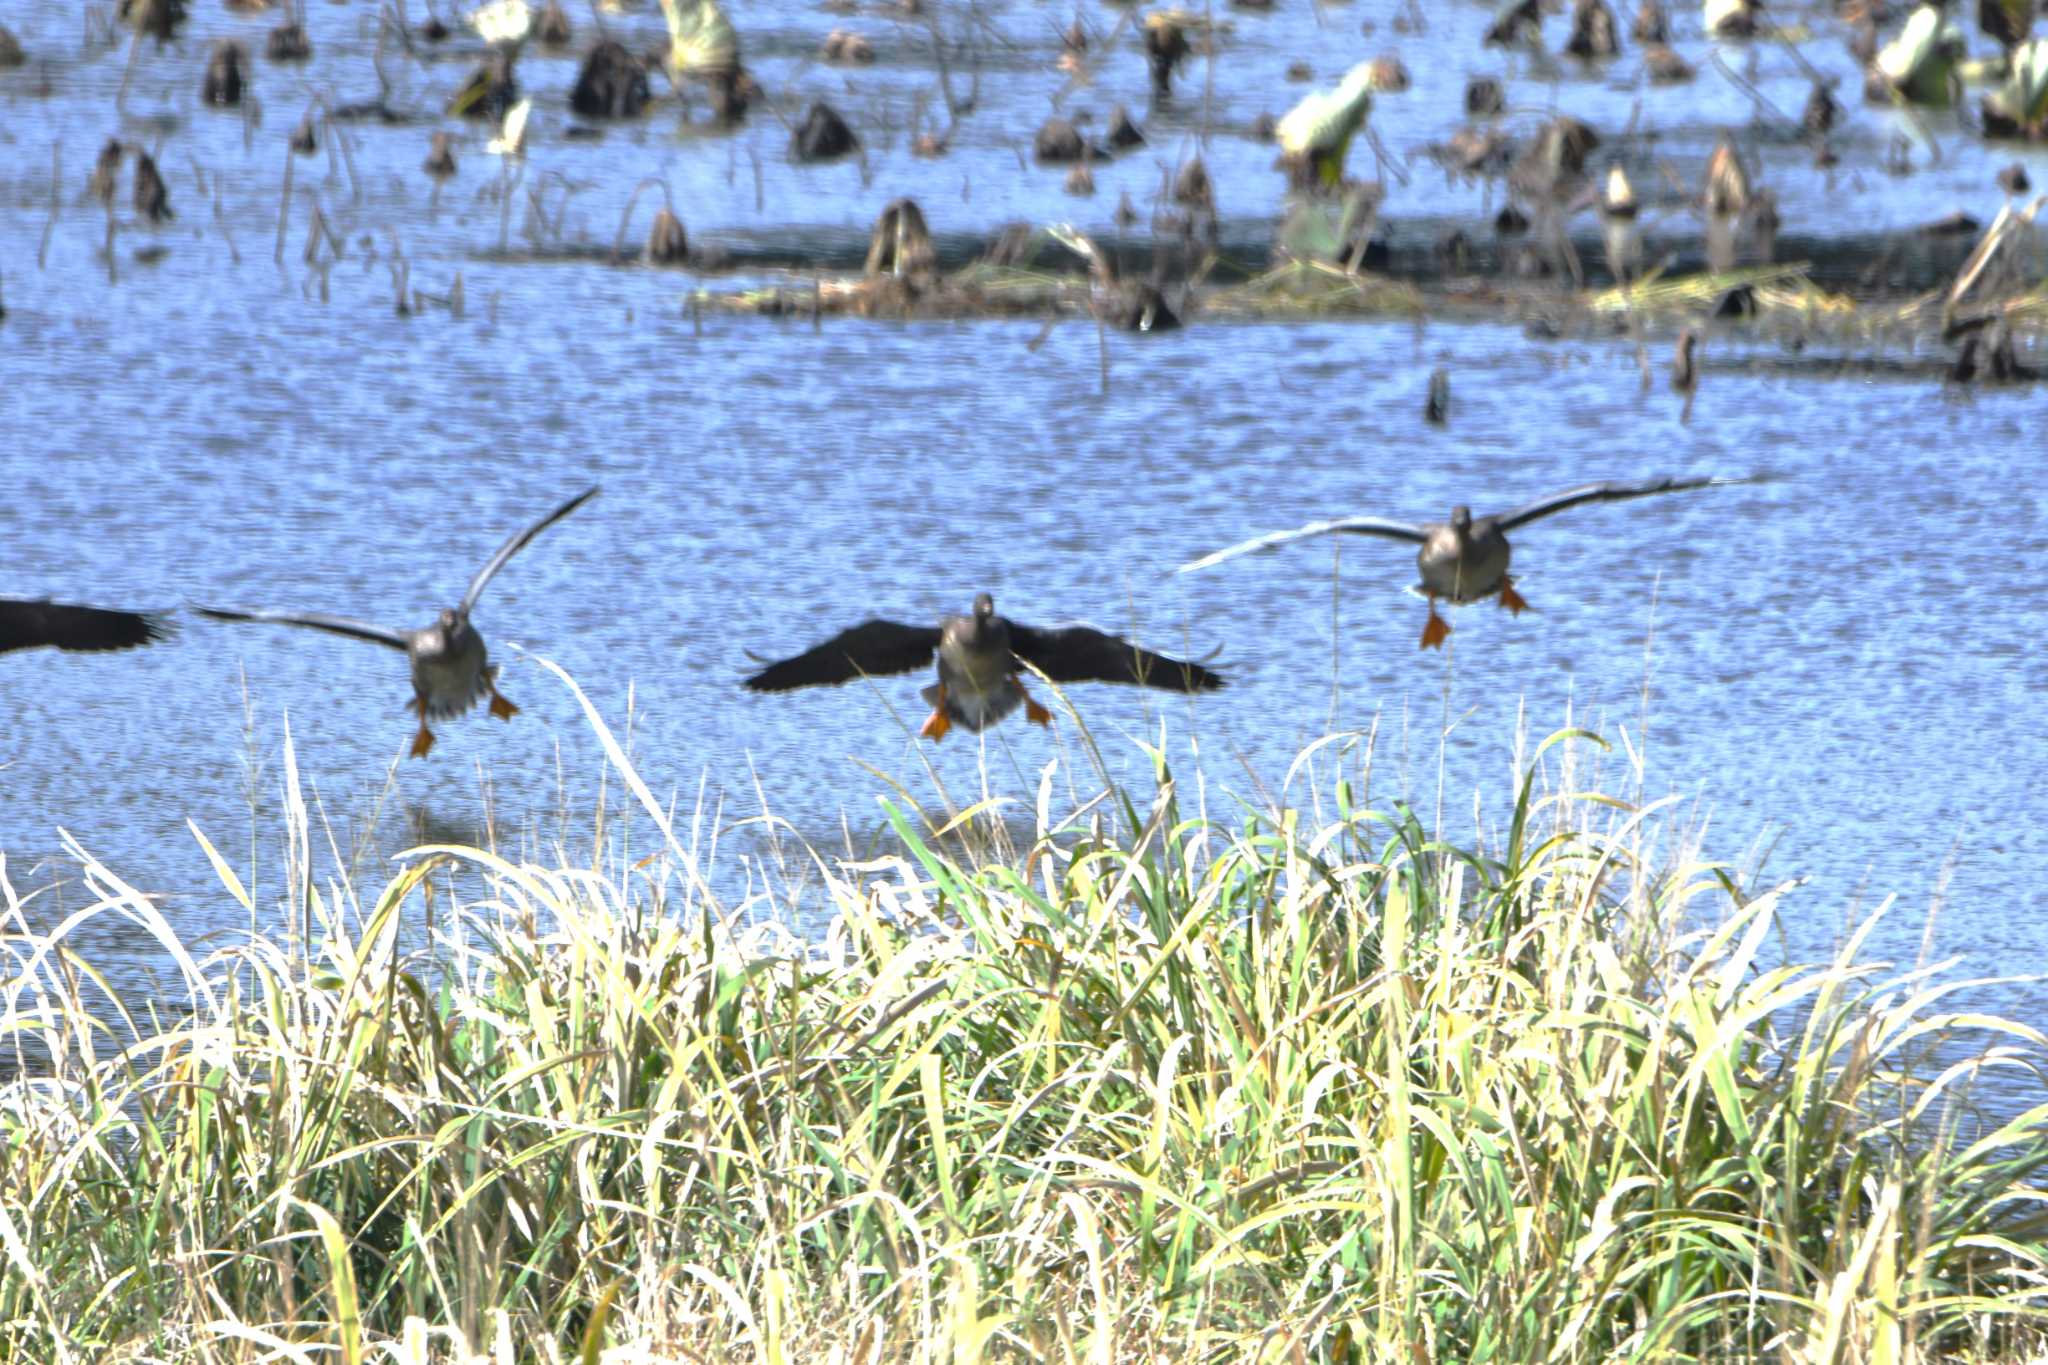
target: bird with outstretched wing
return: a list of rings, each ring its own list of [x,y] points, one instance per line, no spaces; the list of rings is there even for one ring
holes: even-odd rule
[[[1466,505],[1453,507],[1449,521],[1416,525],[1368,515],[1337,518],[1250,539],[1182,565],[1176,572],[1189,574],[1251,552],[1270,549],[1302,539],[1335,533],[1368,535],[1416,544],[1421,581],[1418,588],[1429,600],[1429,616],[1420,639],[1423,649],[1441,645],[1451,629],[1435,609],[1438,598],[1459,605],[1497,594],[1501,605],[1517,614],[1527,606],[1508,573],[1511,554],[1506,532],[1585,503],[1629,500],[1659,494],[1756,481],[1750,477],[1664,477],[1640,482],[1609,482],[1586,484],[1544,497],[1507,512],[1474,519]]]
[[[749,691],[776,692],[914,671],[937,660],[938,681],[920,693],[933,710],[919,733],[938,741],[957,723],[976,733],[1022,706],[1030,722],[1049,725],[1052,715],[1025,691],[1019,675],[1026,664],[1056,683],[1100,681],[1195,693],[1223,687],[1222,675],[1202,664],[1169,658],[1087,625],[1037,629],[996,615],[990,594],[977,595],[971,615],[950,615],[934,626],[917,626],[880,619],[865,621],[796,656],[771,663],[743,681]]]
[[[419,726],[409,753],[416,758],[427,755],[435,741],[427,720],[459,717],[487,696],[491,715],[508,720],[519,710],[495,689],[496,666],[489,663],[485,642],[469,619],[486,585],[507,562],[544,530],[569,515],[599,492],[594,486],[509,537],[475,575],[457,608],[442,610],[433,624],[419,630],[402,630],[326,613],[269,612],[197,606],[200,614],[219,620],[289,625],[315,629],[392,648],[408,655],[415,698],[407,706],[419,714]]]
[[[130,649],[168,638],[173,629],[162,613],[115,610],[36,599],[0,598],[0,653],[46,646],[72,652],[100,652]]]

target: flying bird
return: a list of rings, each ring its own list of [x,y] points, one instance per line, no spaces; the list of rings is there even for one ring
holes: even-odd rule
[[[976,596],[971,615],[950,615],[935,626],[918,626],[878,619],[868,620],[797,656],[772,663],[743,682],[750,691],[779,692],[807,686],[840,684],[861,677],[911,672],[937,659],[938,682],[921,690],[922,699],[933,708],[919,734],[940,741],[956,723],[976,733],[1023,707],[1029,722],[1048,726],[1052,714],[1027,694],[1019,675],[1027,663],[1055,683],[1103,681],[1194,693],[1222,688],[1224,678],[1205,666],[1152,653],[1113,635],[1082,625],[1037,629],[997,616],[989,593]]]
[[[496,667],[489,663],[483,638],[469,618],[485,586],[500,569],[535,537],[595,496],[599,488],[591,487],[509,538],[474,577],[458,607],[441,611],[433,624],[419,630],[400,630],[324,613],[258,612],[197,606],[198,612],[213,619],[303,626],[383,645],[407,653],[415,697],[407,706],[419,715],[419,727],[409,753],[414,757],[427,756],[435,741],[427,720],[451,719],[464,714],[488,696],[490,714],[507,721],[519,710],[495,688]]]
[[[72,652],[99,652],[129,649],[168,638],[172,630],[161,614],[114,610],[40,600],[0,598],[0,653],[49,646]]]
[[[1338,518],[1251,539],[1180,566],[1178,573],[1194,572],[1250,552],[1272,548],[1305,538],[1332,533],[1372,535],[1416,544],[1421,592],[1429,601],[1429,616],[1421,636],[1421,648],[1440,646],[1451,630],[1436,610],[1437,599],[1461,605],[1498,594],[1500,605],[1517,614],[1527,606],[1509,576],[1510,548],[1506,532],[1583,503],[1621,500],[1752,480],[1726,477],[1665,478],[1637,483],[1595,483],[1572,488],[1505,513],[1475,519],[1465,505],[1454,507],[1447,522],[1417,525],[1369,516]]]

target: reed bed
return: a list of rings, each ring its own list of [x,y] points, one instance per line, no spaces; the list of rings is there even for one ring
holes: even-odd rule
[[[1116,793],[1056,820],[1052,769],[1015,809],[991,799],[937,829],[892,797],[886,857],[816,862],[837,915],[817,942],[729,916],[608,731],[601,737],[657,834],[652,851],[612,832],[601,857],[516,860],[481,848],[415,848],[381,888],[314,871],[321,842],[284,751],[286,874],[260,897],[195,828],[247,937],[199,956],[182,945],[153,902],[75,844],[87,901],[45,929],[5,879],[6,1038],[27,1063],[0,1118],[0,1352],[17,1361],[1465,1361],[2021,1359],[2038,1347],[2048,1284],[2041,1197],[2048,1105],[1985,1120],[1967,1102],[1980,1074],[2004,1071],[2007,1095],[2037,1090],[2044,1038],[2026,1026],[1950,1008],[1959,981],[1945,965],[1863,961],[1868,921],[1831,961],[1783,965],[1769,949],[1795,888],[1752,889],[1698,855],[1658,809],[1583,792],[1576,731],[1538,751],[1498,841],[1463,849],[1433,837],[1413,812],[1361,803],[1333,744],[1308,809],[1249,809],[1227,823],[1188,808],[1162,754],[1149,799]],[[180,978],[151,1008],[114,998],[78,943],[108,919],[154,937]],[[1936,1039],[1973,1054],[1929,1065]]]

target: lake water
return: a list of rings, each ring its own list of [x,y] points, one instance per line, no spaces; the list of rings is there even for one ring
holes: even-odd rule
[[[830,94],[870,141],[866,166],[795,167],[771,112],[731,136],[680,129],[672,107],[591,143],[562,141],[573,60],[530,56],[521,72],[539,107],[524,183],[544,185],[559,233],[489,200],[500,169],[465,128],[460,176],[435,204],[418,163],[465,63],[384,57],[396,104],[427,121],[350,128],[353,167],[305,160],[281,265],[274,260],[284,136],[316,90],[335,102],[375,95],[371,8],[313,4],[310,67],[256,66],[263,125],[195,105],[206,38],[268,30],[204,0],[181,43],[140,52],[122,124],[112,109],[127,53],[89,46],[69,5],[15,0],[4,19],[42,64],[0,75],[0,468],[10,494],[0,545],[0,591],[140,607],[195,602],[344,612],[400,626],[425,624],[510,529],[593,481],[604,496],[533,544],[491,587],[477,615],[522,716],[445,723],[430,761],[407,761],[409,687],[397,655],[310,632],[185,620],[175,643],[118,657],[19,654],[0,659],[0,852],[43,918],[78,900],[57,836],[67,829],[198,937],[243,924],[185,827],[193,820],[240,862],[276,868],[279,755],[285,727],[342,847],[389,854],[420,838],[586,843],[604,758],[572,699],[512,643],[560,661],[624,733],[656,791],[718,812],[721,890],[740,900],[772,843],[744,821],[767,808],[811,840],[867,845],[886,771],[934,809],[981,789],[1027,796],[1049,756],[1082,757],[1070,724],[915,744],[920,677],[768,698],[740,690],[748,655],[793,652],[869,615],[927,620],[987,590],[1025,622],[1085,618],[1225,661],[1230,689],[1196,701],[1098,686],[1072,692],[1123,779],[1146,785],[1140,741],[1164,735],[1178,773],[1221,816],[1277,787],[1299,747],[1329,729],[1380,729],[1373,794],[1437,806],[1439,724],[1454,717],[1442,784],[1444,830],[1458,840],[1506,822],[1518,725],[1538,737],[1572,719],[1634,738],[1648,693],[1650,795],[1678,792],[1708,825],[1707,854],[1812,882],[1787,904],[1789,950],[1826,952],[1853,909],[1895,892],[1907,902],[1873,949],[1910,958],[1931,900],[1946,887],[1936,943],[1989,974],[2048,966],[2042,898],[2020,874],[2048,856],[2039,638],[2048,631],[2038,389],[1947,392],[1919,365],[1848,366],[1717,333],[1691,424],[1662,383],[1643,391],[1633,345],[1459,324],[1194,325],[1171,336],[1108,338],[1109,392],[1093,325],[937,324],[783,321],[689,311],[690,275],[606,265],[585,249],[534,260],[498,247],[608,247],[635,183],[664,176],[695,242],[767,240],[800,227],[850,236],[906,192],[950,231],[1067,218],[1104,233],[1124,189],[1143,207],[1203,126],[1224,215],[1253,234],[1278,211],[1279,178],[1245,127],[1299,97],[1280,70],[1306,57],[1322,82],[1383,49],[1401,50],[1416,87],[1379,102],[1374,126],[1398,160],[1454,129],[1466,76],[1504,73],[1522,126],[1555,105],[1598,126],[1657,129],[1627,154],[1693,185],[1717,129],[1748,124],[1750,99],[1713,73],[1694,7],[1673,15],[1699,83],[1645,95],[1632,53],[1594,76],[1479,50],[1485,6],[1430,4],[1427,34],[1395,34],[1388,3],[1230,13],[1225,57],[1193,65],[1151,148],[1099,171],[1092,201],[1062,195],[1058,170],[1018,164],[1062,80],[1051,67],[1070,8],[1009,3],[940,11],[947,35],[978,32],[979,102],[940,161],[912,158],[904,129],[932,76],[923,28],[785,4],[736,13],[750,61],[779,102]],[[1461,500],[1492,511],[1585,479],[1754,471],[1771,482],[1567,513],[1517,537],[1517,579],[1536,611],[1459,610],[1449,652],[1421,654],[1411,553],[1377,541],[1342,544],[1335,622],[1328,541],[1174,580],[1173,565],[1250,534],[1353,510],[1432,520]],[[1849,103],[1833,180],[1767,128],[1744,133],[1791,225],[1851,234],[1999,207],[1990,172],[2012,157],[1952,132],[1903,179],[1879,169],[1898,116]],[[161,146],[177,221],[155,235],[124,226],[110,279],[98,208],[77,200],[100,142],[112,133]],[[1479,220],[1500,198],[1417,162],[1387,207],[1395,221]],[[1723,48],[1777,106],[1796,114],[1807,80],[1782,47]],[[1144,70],[1128,28],[1077,106],[1144,105]],[[402,251],[417,290],[463,283],[466,312],[396,315],[391,260]],[[883,60],[850,73],[809,60],[830,27],[869,32]],[[154,959],[108,925],[86,948],[137,983]],[[302,259],[313,199],[347,243],[340,261]],[[1449,426],[1421,420],[1428,373],[1452,375]],[[53,143],[61,146],[62,207],[41,265]],[[652,9],[605,21],[643,47],[662,32]],[[1833,36],[1806,45],[1810,61],[1849,70]]]

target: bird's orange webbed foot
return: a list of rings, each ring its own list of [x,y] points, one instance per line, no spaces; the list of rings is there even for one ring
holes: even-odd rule
[[[1034,699],[1019,684],[1018,690],[1023,699],[1028,722],[1043,726],[1050,726],[1052,719],[1051,713]]]
[[[410,757],[418,758],[427,756],[435,742],[435,738],[422,720],[409,752]]]
[[[1441,646],[1447,638],[1450,632],[1449,624],[1437,613],[1433,599],[1430,604],[1429,616],[1422,633],[1420,647],[1424,649]]]
[[[499,694],[493,686],[490,691],[489,714],[497,718],[508,721],[519,712],[519,708]]]
[[[1516,592],[1511,579],[1504,576],[1499,595],[1500,606],[1517,614],[1526,609],[1529,604]]]
[[[943,740],[951,727],[951,721],[947,711],[946,692],[942,683],[938,688],[933,699],[934,710],[921,727],[920,736],[937,742]]]

